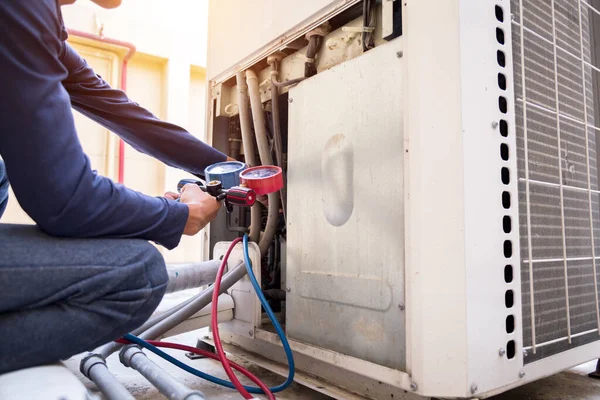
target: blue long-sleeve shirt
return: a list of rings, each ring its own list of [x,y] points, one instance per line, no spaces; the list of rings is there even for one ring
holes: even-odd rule
[[[154,241],[170,249],[178,245],[188,216],[188,206],[159,197],[151,197],[129,189],[97,174],[91,169],[89,159],[84,153],[76,132],[71,106],[118,135],[133,147],[170,165],[200,175],[206,166],[226,159],[225,155],[200,141],[180,127],[160,120],[131,100],[121,91],[110,88],[65,41],[67,37],[57,0],[1,0],[0,5],[0,154],[4,160],[11,185],[21,206],[40,228],[52,235],[70,237],[136,237]]]

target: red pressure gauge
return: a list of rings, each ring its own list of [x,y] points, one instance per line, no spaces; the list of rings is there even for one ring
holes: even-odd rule
[[[241,184],[248,188],[253,189],[257,195],[263,195],[279,191],[283,188],[283,179],[282,168],[275,166],[256,166],[245,170],[240,173]]]

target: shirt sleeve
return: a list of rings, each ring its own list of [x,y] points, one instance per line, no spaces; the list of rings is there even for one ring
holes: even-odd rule
[[[20,0],[2,0],[0,4],[0,123],[0,153],[5,162],[9,179],[20,205],[43,230],[55,236],[76,237],[105,237],[141,238],[154,241],[170,249],[176,247],[180,240],[188,215],[188,206],[163,198],[147,196],[114,183],[91,170],[89,161],[80,145],[74,123],[69,96],[62,84],[68,72],[58,58],[63,44],[59,38],[61,27],[58,17],[57,1],[53,0],[24,1]]]
[[[68,75],[62,83],[69,94],[73,108],[115,133],[134,148],[159,160],[170,166],[178,168],[197,175],[203,175],[206,167],[212,164],[226,160],[226,155],[201,141],[179,126],[161,120],[132,100],[121,90],[111,88],[66,41],[62,57],[62,61],[67,70]]]

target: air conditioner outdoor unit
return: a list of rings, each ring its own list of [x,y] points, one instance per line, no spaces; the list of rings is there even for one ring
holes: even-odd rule
[[[378,399],[415,395],[442,398],[484,398],[600,357],[598,274],[600,267],[600,198],[596,134],[600,129],[600,0],[383,0],[378,7],[377,29],[390,29],[400,8],[402,35],[385,41],[381,33],[374,49],[361,52],[361,17],[337,25],[323,40],[317,74],[287,92],[287,242],[285,247],[286,329],[297,357],[300,382],[342,399],[353,394]],[[265,57],[283,49],[287,51],[282,67],[286,79],[302,75],[305,49],[292,48],[308,31],[347,13],[361,1],[274,1],[212,0],[207,74],[211,82],[208,130],[214,143],[224,140],[221,119],[235,116],[235,73],[252,67],[264,81],[269,75]],[[273,333],[258,323],[253,336],[231,328],[226,335],[233,351],[281,373],[283,356]],[[265,103],[271,98],[268,86],[261,86]]]

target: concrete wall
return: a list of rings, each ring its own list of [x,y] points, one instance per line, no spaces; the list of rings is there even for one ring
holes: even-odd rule
[[[206,85],[204,68],[206,48],[207,2],[203,0],[125,0],[120,8],[113,10],[104,10],[85,0],[79,0],[76,4],[62,7],[64,19],[68,28],[133,43],[138,51],[128,64],[127,90],[128,96],[161,118],[182,126],[200,139],[205,141],[205,129],[204,125]],[[124,182],[128,187],[150,195],[161,195],[168,190],[174,190],[179,179],[189,175],[164,165],[126,145]],[[118,148],[118,137],[75,111],[75,119],[81,142],[95,169],[112,179],[117,180]],[[121,48],[71,36],[69,41],[98,73],[114,87],[119,87],[121,62],[124,54]],[[190,262],[203,260],[201,233],[194,238],[184,237],[179,247],[172,251],[161,250],[168,262]],[[22,210],[12,194],[3,222],[22,223],[33,223]]]

